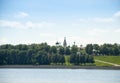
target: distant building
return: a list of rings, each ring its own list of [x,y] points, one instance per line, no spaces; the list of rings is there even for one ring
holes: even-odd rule
[[[65,38],[64,36],[63,47],[67,47],[66,36]]]
[[[60,46],[60,44],[57,40],[56,45],[56,46]]]

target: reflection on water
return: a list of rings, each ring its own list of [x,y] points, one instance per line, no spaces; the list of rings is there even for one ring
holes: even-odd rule
[[[85,69],[0,69],[0,83],[120,83],[120,70],[97,70],[93,69],[95,70]]]

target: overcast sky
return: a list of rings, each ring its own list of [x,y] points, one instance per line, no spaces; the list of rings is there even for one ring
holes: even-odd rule
[[[120,0],[0,0],[0,44],[24,44],[39,43],[46,42],[50,45],[54,45],[56,41],[63,43],[64,37],[66,37],[67,43],[68,45],[72,45],[74,41],[75,41],[77,45],[81,45],[79,44],[85,45],[91,43],[103,44],[104,43],[120,43]]]

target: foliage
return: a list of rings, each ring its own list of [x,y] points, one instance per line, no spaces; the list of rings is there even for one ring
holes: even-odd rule
[[[88,44],[85,49],[87,53],[91,55],[93,52],[93,48],[92,44]]]
[[[85,48],[86,53],[92,55],[92,54],[97,55],[114,55],[115,56],[120,55],[120,45],[118,44],[105,44],[98,46],[100,45],[96,44],[91,45],[93,44],[88,44]]]
[[[77,45],[70,46],[66,47],[60,46],[51,46],[46,43],[43,43],[39,44],[35,44],[25,45],[27,44],[12,45],[10,44],[0,45],[0,65],[31,65],[31,64],[34,65],[36,64],[41,65],[59,64],[69,64],[70,66],[69,61],[72,64],[78,65],[81,64],[94,63],[94,60],[93,55],[97,55],[101,56],[106,55],[112,55],[116,56],[120,55],[120,45],[118,44],[105,44],[101,45],[95,44],[88,44],[85,48],[81,48],[77,47]],[[66,56],[65,55],[69,56],[69,59],[64,57]],[[67,63],[64,61],[67,60]]]
[[[0,48],[0,65],[19,65],[17,64],[22,65],[29,65],[33,64],[44,65],[48,65],[52,63],[58,64],[57,63],[63,64],[64,63],[65,63],[64,51],[63,46],[61,51],[58,55],[57,51],[57,47],[55,46],[50,46],[46,44],[48,43],[43,43],[39,44],[35,44],[27,45],[23,44],[15,45],[16,46],[8,44],[4,45],[1,45]]]
[[[94,57],[91,55],[79,54],[71,54],[70,59],[70,63],[77,65],[82,64],[90,63],[94,63]]]

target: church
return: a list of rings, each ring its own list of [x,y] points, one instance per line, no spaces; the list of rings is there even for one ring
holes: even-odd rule
[[[66,37],[64,37],[63,46],[64,47],[66,48],[67,46]],[[60,42],[57,41],[56,44],[56,46],[60,46]]]
[[[63,47],[67,47],[66,36],[65,38],[64,36]]]

